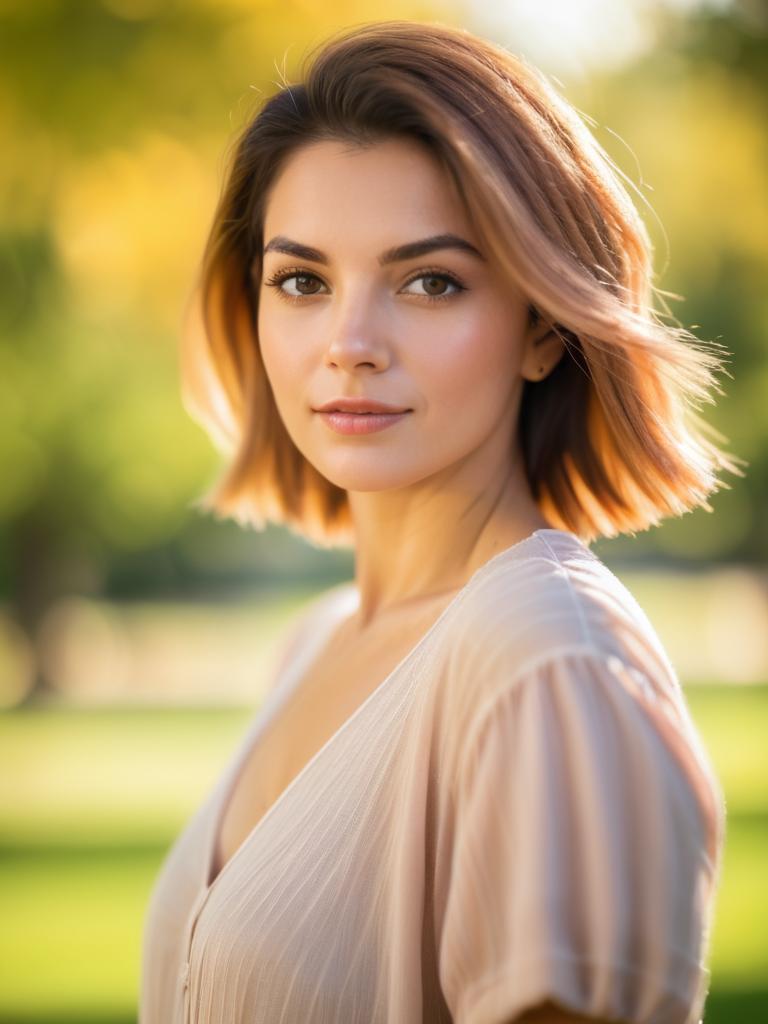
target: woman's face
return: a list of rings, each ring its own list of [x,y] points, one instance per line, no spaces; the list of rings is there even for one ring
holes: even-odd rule
[[[412,486],[476,456],[494,442],[511,447],[523,379],[520,374],[528,308],[523,296],[499,277],[485,257],[450,178],[427,149],[409,139],[391,139],[362,150],[333,140],[313,143],[293,154],[274,183],[267,201],[264,229],[265,252],[258,308],[258,332],[262,357],[280,415],[294,444],[323,476],[349,491],[375,491]],[[333,417],[314,410],[336,398],[371,398],[409,412],[374,422],[385,429],[360,431],[374,424],[373,416]],[[444,241],[411,253],[392,251],[446,234],[456,236],[455,248]],[[296,247],[314,250],[297,254]]]

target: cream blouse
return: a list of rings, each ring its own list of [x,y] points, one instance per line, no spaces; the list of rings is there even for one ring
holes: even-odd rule
[[[504,1024],[547,997],[576,1013],[640,1024],[699,1024],[711,978],[706,961],[725,833],[725,800],[673,669],[649,620],[623,584],[581,540],[567,530],[541,529],[482,564],[415,646],[297,774],[210,885],[215,841],[225,806],[247,756],[340,620],[353,612],[359,595],[353,582],[335,586],[312,600],[295,626],[287,659],[223,775],[173,844],[156,879],[145,918],[139,1024]]]

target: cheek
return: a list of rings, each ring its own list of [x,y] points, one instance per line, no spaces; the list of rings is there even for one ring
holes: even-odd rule
[[[426,393],[436,412],[454,413],[458,406],[463,414],[495,415],[500,404],[508,400],[514,386],[517,352],[514,323],[502,316],[489,316],[486,311],[482,316],[459,312],[434,332],[429,345],[421,351],[428,353],[421,370]]]
[[[263,315],[260,311],[257,323],[259,349],[267,377],[279,405],[290,404],[292,396],[298,397],[297,382],[301,380],[303,371],[301,364],[302,351],[299,345],[294,343],[289,324],[280,324],[280,318],[272,315]]]

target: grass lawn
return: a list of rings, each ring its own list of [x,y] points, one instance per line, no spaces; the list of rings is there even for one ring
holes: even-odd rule
[[[2,928],[0,932],[0,1024],[125,1024],[136,1019],[142,922],[149,890],[169,843],[215,782],[254,712],[228,709],[106,710],[51,709],[8,712],[0,717],[0,835]],[[688,702],[724,788],[728,811],[726,856],[712,939],[712,985],[705,1024],[740,1024],[768,1018],[768,767],[768,688],[686,687]]]

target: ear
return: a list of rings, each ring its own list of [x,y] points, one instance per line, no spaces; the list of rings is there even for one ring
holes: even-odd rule
[[[544,318],[534,307],[529,306],[529,324],[524,343],[523,357],[520,369],[521,376],[525,379],[536,382],[540,381],[549,375],[565,353],[565,345],[552,323]]]

